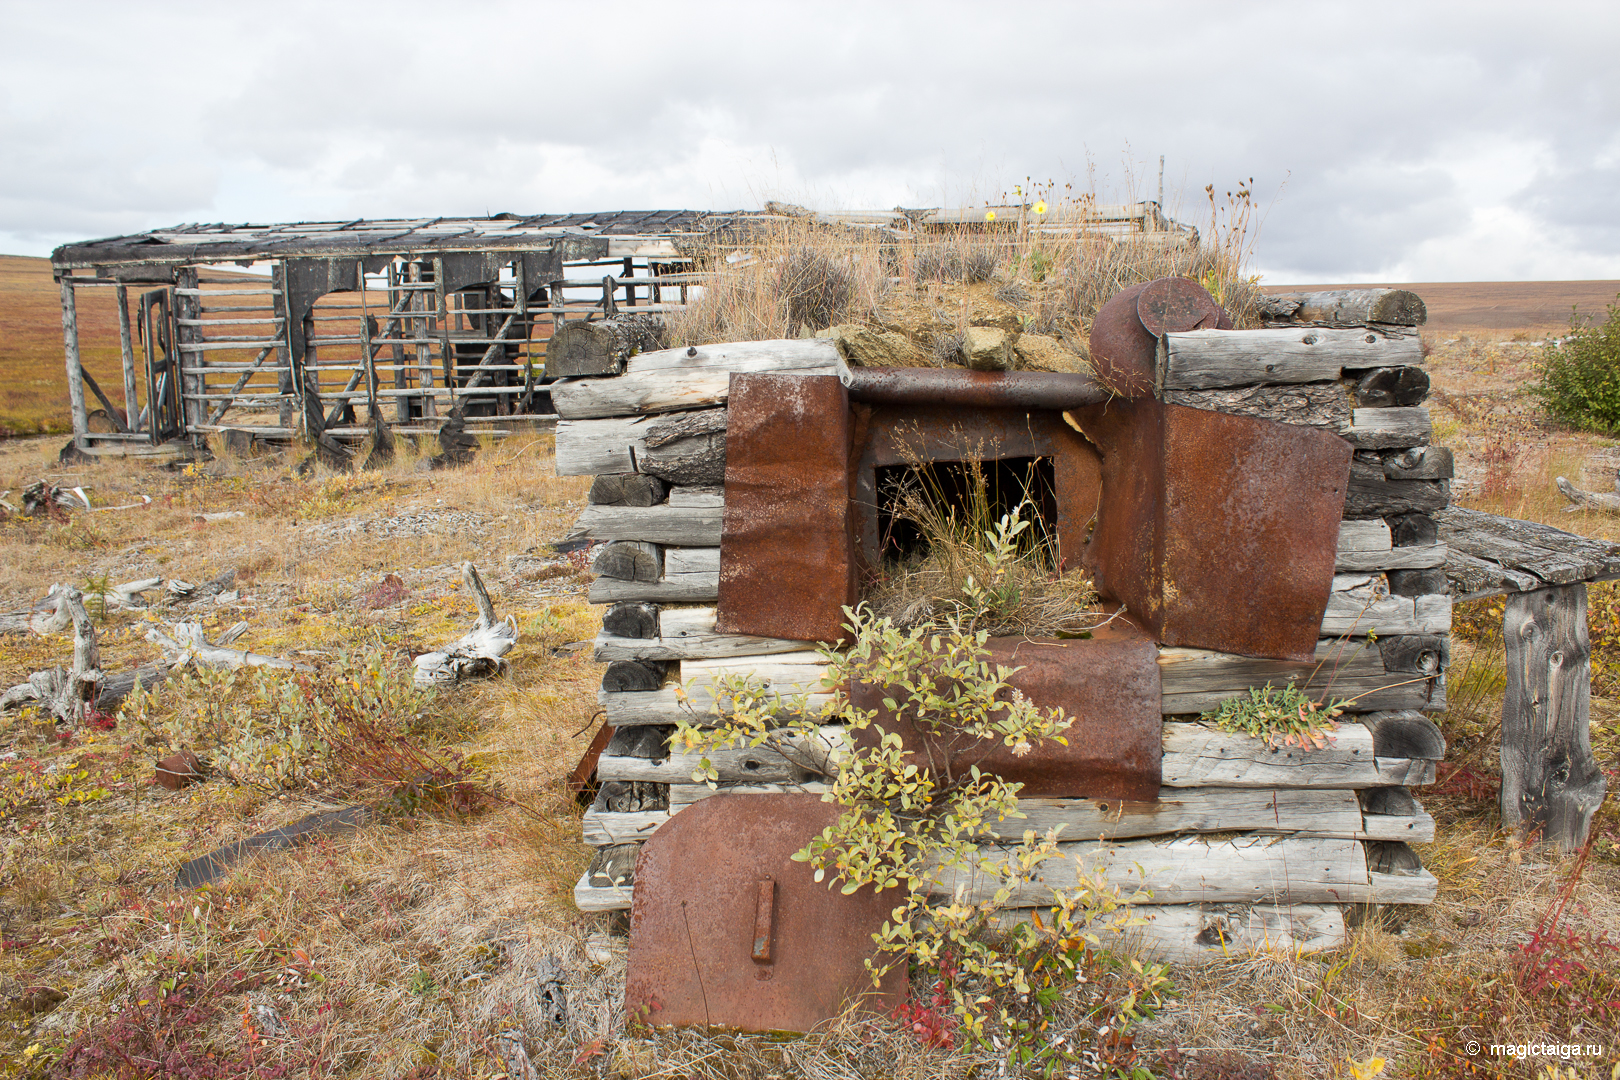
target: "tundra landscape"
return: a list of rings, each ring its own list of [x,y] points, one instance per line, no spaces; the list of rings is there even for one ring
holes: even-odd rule
[[[166,677],[72,726],[27,703],[0,718],[0,1069],[3,1076],[370,1077],[953,1077],[1012,1075],[997,1045],[933,1037],[916,1018],[849,1014],[825,1031],[797,1037],[626,1027],[621,998],[627,951],[620,924],[576,909],[572,891],[589,861],[572,774],[595,733],[604,665],[591,658],[602,610],[588,603],[589,552],[557,548],[586,504],[589,477],[556,476],[549,427],[517,421],[459,468],[426,469],[435,447],[406,443],[380,468],[332,470],[300,449],[213,449],[191,460],[60,463],[67,411],[58,297],[47,260],[0,257],[0,499],[0,610],[22,616],[0,639],[0,690],[72,660],[73,627],[41,633],[26,624],[53,584],[84,594],[106,674],[161,668]],[[1126,935],[1104,939],[1064,1030],[1085,1036],[1049,1075],[1190,1078],[1433,1076],[1608,1076],[1620,1055],[1620,820],[1611,793],[1582,852],[1561,854],[1501,829],[1496,804],[1504,684],[1501,599],[1457,606],[1443,762],[1420,798],[1437,823],[1434,843],[1413,845],[1440,885],[1433,905],[1369,913],[1344,947],[1317,953],[1236,957],[1141,978]],[[1615,491],[1620,439],[1554,424],[1529,388],[1572,315],[1601,322],[1617,282],[1404,285],[1429,303],[1423,335],[1435,442],[1457,452],[1453,504],[1620,541],[1620,515],[1560,495],[1557,476],[1587,491]],[[500,675],[440,691],[413,686],[412,659],[460,638],[480,615],[463,579],[475,565],[499,619],[512,618],[519,636]],[[1620,785],[1620,582],[1591,585],[1592,745],[1613,791]],[[311,817],[364,808],[305,842],[244,853],[198,888],[176,879],[187,862]],[[288,666],[227,669],[173,662],[176,623]],[[1555,1062],[1468,1051],[1470,1042],[1602,1046],[1601,1053]],[[107,386],[119,383],[117,350],[85,354],[85,366]],[[960,306],[1021,303],[1004,288],[964,296]],[[80,321],[106,329],[114,313],[84,303]],[[156,577],[162,582],[135,598],[114,587]]]

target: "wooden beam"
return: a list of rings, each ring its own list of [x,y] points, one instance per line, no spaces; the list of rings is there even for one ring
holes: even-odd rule
[[[587,377],[564,379],[551,385],[552,399],[559,415],[565,419],[601,418],[692,409],[726,403],[731,373],[791,372],[840,374],[847,371],[836,344],[827,339],[793,339],[702,346],[645,353],[629,358],[623,375],[610,378]]]
[[[84,394],[83,372],[80,355],[79,339],[74,288],[71,276],[64,273],[60,280],[60,289],[65,360],[70,403],[71,422],[74,442],[82,448],[88,433],[88,425]]]
[[[1206,330],[1165,334],[1158,350],[1159,384],[1163,390],[1204,390],[1217,388],[1321,382],[1340,379],[1342,370],[1422,364],[1421,343],[1416,333],[1368,329],[1314,329]]]
[[[1585,842],[1592,818],[1606,793],[1606,780],[1590,748],[1590,648],[1588,638],[1586,584],[1577,583],[1508,595],[1502,633],[1507,655],[1502,730],[1500,807],[1504,823],[1567,849],[1578,848]]]

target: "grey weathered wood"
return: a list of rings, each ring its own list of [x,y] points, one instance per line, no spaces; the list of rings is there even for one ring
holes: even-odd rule
[[[626,601],[644,601],[656,603],[672,603],[715,602],[718,597],[718,573],[666,574],[656,582],[634,582],[602,577],[593,581],[588,593],[589,602],[595,604],[616,603]]]
[[[695,436],[667,441],[655,446],[648,445],[638,459],[638,466],[642,471],[661,478],[674,485],[711,485],[724,483],[726,457],[724,433]]]
[[[1159,661],[1163,698],[1162,711],[1167,715],[1198,713],[1218,707],[1223,701],[1269,683],[1280,687],[1291,680],[1312,697],[1328,696],[1340,699],[1354,699],[1350,707],[1354,711],[1409,708],[1440,709],[1445,707],[1444,678],[1421,679],[1409,673],[1387,671],[1379,649],[1362,639],[1354,641],[1320,641],[1313,661],[1302,663],[1245,657],[1205,650],[1161,647]]]
[[[1605,795],[1606,780],[1590,748],[1590,653],[1585,582],[1508,595],[1503,634],[1507,654],[1506,687],[1503,704],[1500,803],[1504,824],[1534,833],[1566,850],[1583,845],[1593,816]]]
[[[1446,747],[1444,735],[1432,719],[1415,710],[1386,710],[1359,716],[1358,721],[1372,733],[1375,756],[1382,758],[1404,758],[1437,761],[1444,759]]]
[[[712,607],[668,608],[660,615],[661,637],[653,640],[614,637],[605,633],[596,638],[594,657],[598,662],[634,658],[665,660],[681,660],[793,653],[800,654],[813,647],[813,643],[786,639],[718,633],[715,629],[716,609]]]
[[[1448,480],[1390,480],[1381,456],[1369,452],[1357,453],[1352,461],[1344,511],[1344,517],[1359,519],[1415,513],[1428,513],[1444,509],[1450,502],[1450,488]]]
[[[807,781],[795,784],[739,783],[711,788],[705,784],[670,784],[670,813],[675,813],[684,808],[710,797],[744,794],[801,793],[823,794],[828,786],[822,781]]]
[[[673,507],[663,505],[646,507],[586,506],[565,539],[569,541],[591,539],[604,541],[631,540],[678,546],[719,546],[722,511],[710,508]]]
[[[627,360],[637,353],[657,349],[663,344],[663,326],[661,318],[631,315],[596,321],[566,323],[556,329],[547,343],[545,365],[547,375],[554,378],[581,376],[612,376],[623,371]]]
[[[1166,841],[1138,840],[1121,843],[1060,843],[1063,856],[1040,864],[1028,882],[1016,888],[1008,907],[1049,906],[1055,890],[1077,887],[1077,863],[1088,871],[1101,869],[1110,884],[1129,896],[1138,889],[1151,890],[1151,897],[1139,894],[1141,902],[1180,904],[1209,903],[1322,903],[1367,902],[1374,900],[1363,842],[1350,839],[1245,836],[1227,840],[1205,840],[1194,836]],[[932,892],[942,897],[959,895],[970,903],[988,899],[1000,881],[971,871],[944,871]]]
[[[1352,289],[1270,294],[1259,298],[1260,315],[1270,324],[1279,323],[1341,327],[1359,327],[1375,324],[1402,326],[1417,326],[1426,323],[1426,307],[1418,295],[1408,290],[1386,289]]]
[[[604,577],[631,582],[655,582],[661,579],[664,570],[661,546],[657,544],[633,540],[621,540],[601,545],[592,563],[593,572]]]
[[[793,339],[711,345],[647,353],[629,358],[623,374],[613,378],[570,379],[551,384],[551,397],[560,417],[578,419],[676,411],[723,403],[728,399],[731,373],[787,372],[842,374],[848,371],[834,342],[820,339]]]
[[[685,486],[670,488],[668,499],[671,506],[704,507],[724,507],[724,491],[721,485],[707,485],[705,486]]]
[[[1163,731],[1162,784],[1175,788],[1221,787],[1354,789],[1384,785],[1383,772],[1375,759],[1371,731],[1358,723],[1342,723],[1323,749],[1268,745],[1265,741],[1245,735],[1225,733],[1205,724],[1166,722]]]
[[[624,886],[595,886],[590,883],[590,873],[588,869],[582,875],[574,890],[574,899],[576,906],[581,912],[591,913],[630,909],[632,900],[632,888]]]
[[[1357,408],[1352,410],[1352,424],[1341,434],[1353,445],[1361,449],[1410,448],[1429,445],[1432,435],[1432,424],[1429,411],[1422,407],[1403,408]]]
[[[1341,560],[1347,553],[1381,552],[1390,550],[1392,546],[1392,536],[1388,524],[1380,519],[1358,521],[1344,521],[1340,523],[1337,544],[1337,549]]]
[[[1132,802],[1110,799],[1073,799],[1021,798],[1017,808],[1024,818],[1010,818],[990,824],[993,835],[1013,839],[1021,838],[1027,829],[1043,836],[1051,829],[1061,827],[1060,838],[1065,841],[1154,836],[1163,834],[1238,831],[1354,837],[1362,832],[1362,811],[1353,791],[1344,789],[1294,790],[1226,788],[1185,789],[1165,787],[1156,802]]]
[[[1243,905],[1166,905],[1136,904],[1120,914],[1146,919],[1148,925],[1124,929],[1124,937],[1132,956],[1138,949],[1145,958],[1184,965],[1243,958],[1259,954],[1276,954],[1291,961],[1300,956],[1343,946],[1349,938],[1342,907],[1334,904]]]
[[[1446,569],[1460,600],[1508,592],[1533,590],[1549,585],[1620,578],[1620,546],[1606,541],[1579,536],[1545,525],[1452,507],[1433,515],[1440,534],[1450,548]]]
[[[643,441],[648,422],[648,417],[616,418],[576,421],[558,420],[555,430],[554,468],[558,476],[636,472],[636,459],[645,449]]]
[[[84,392],[74,287],[71,276],[65,273],[60,277],[60,292],[65,361],[70,402],[70,419],[75,443],[82,446],[88,432],[88,423]]]
[[[795,783],[814,778],[828,766],[833,746],[841,736],[841,729],[830,729],[825,739],[808,741],[794,739],[782,753],[768,746],[749,747],[741,740],[735,748],[717,749],[703,755],[694,751],[673,752],[663,760],[603,755],[598,759],[597,774],[600,779],[680,784],[692,784],[704,758],[708,759],[720,782],[773,783]]]
[[[1336,381],[1283,386],[1255,386],[1200,390],[1166,390],[1163,399],[1169,403],[1206,410],[1254,417],[1342,433],[1351,427],[1351,403],[1343,387]]]
[[[628,727],[640,725],[669,725],[680,721],[706,726],[714,719],[709,710],[714,700],[709,694],[687,699],[673,686],[667,685],[657,692],[598,693],[598,701],[606,713],[607,721],[617,727]],[[806,706],[814,714],[833,699],[830,694],[818,692],[806,695]]]
[[[1420,868],[1415,871],[1405,871],[1398,873],[1369,872],[1369,885],[1372,902],[1383,904],[1427,905],[1433,902],[1438,892],[1438,883],[1436,878],[1426,870]]]
[[[665,500],[667,485],[659,478],[643,474],[629,473],[596,475],[587,498],[590,504],[635,506],[640,507],[656,505]]]
[[[605,633],[622,638],[635,638],[639,639],[656,638],[659,634],[660,619],[658,606],[644,602],[622,602],[614,605],[603,616],[603,629]]]
[[[682,440],[709,435],[723,435],[726,431],[728,415],[726,408],[705,408],[650,418],[643,442],[648,449],[656,449]],[[682,490],[695,490],[720,491],[719,487],[703,485],[684,485]],[[709,505],[705,503],[691,502],[683,499],[680,505]]]
[[[660,759],[667,756],[669,739],[672,729],[660,727],[641,727],[615,731],[603,752],[612,755],[642,757],[650,759]]]
[[[585,812],[582,828],[583,840],[587,845],[600,848],[613,845],[642,842],[671,817],[671,810],[624,812],[605,811],[593,806]]]
[[[1379,408],[1414,406],[1425,400],[1430,389],[1430,377],[1424,369],[1413,366],[1378,368],[1364,374],[1356,381],[1353,392],[1357,406]]]
[[[1449,635],[1400,635],[1380,637],[1376,643],[1386,672],[1430,676],[1444,672],[1449,665]]]
[[[1448,555],[1448,548],[1442,544],[1393,548],[1382,551],[1341,552],[1336,559],[1336,571],[1340,574],[1420,568],[1439,568],[1445,565]]]
[[[659,662],[640,660],[618,660],[609,664],[603,675],[601,689],[605,692],[640,692],[657,690],[664,685],[666,674],[665,666]]]
[[[720,573],[720,549],[716,547],[670,547],[664,549],[665,569],[667,573]]]
[[[1421,343],[1415,333],[1370,329],[1266,329],[1241,331],[1202,330],[1164,335],[1158,352],[1159,384],[1164,391],[1322,382],[1340,379],[1343,370],[1421,364]]]
[[[1363,830],[1366,839],[1420,842],[1432,842],[1435,834],[1435,820],[1411,794],[1406,787],[1381,787],[1358,791],[1364,821]]]
[[[1586,506],[1610,512],[1620,511],[1620,494],[1587,491],[1576,487],[1565,477],[1559,476],[1555,478],[1555,486],[1568,500],[1578,506]]]
[[[1381,459],[1386,477],[1392,480],[1427,480],[1450,479],[1454,476],[1454,454],[1449,448],[1430,445],[1382,453]]]
[[[639,844],[622,843],[599,848],[593,857],[587,871],[590,884],[594,887],[633,885],[635,861],[639,851]]]
[[[1322,623],[1323,637],[1357,636],[1373,633],[1382,635],[1449,633],[1451,618],[1451,600],[1449,596],[1392,596],[1382,575],[1341,575],[1335,576]]]

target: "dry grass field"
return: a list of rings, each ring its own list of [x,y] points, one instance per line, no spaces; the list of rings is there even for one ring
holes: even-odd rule
[[[583,504],[587,481],[553,475],[549,435],[535,433],[487,446],[461,471],[418,473],[413,450],[381,472],[295,476],[295,456],[221,457],[174,471],[138,462],[59,467],[60,437],[0,441],[0,490],[13,505],[33,480],[83,487],[98,508],[152,500],[145,508],[0,519],[0,611],[26,611],[57,581],[90,591],[146,576],[223,584],[217,595],[98,617],[103,668],[117,672],[161,658],[144,633],[149,619],[200,621],[210,637],[245,621],[237,647],[299,661],[308,671],[266,679],[178,676],[143,705],[65,732],[26,709],[0,717],[0,1076],[518,1077],[509,1040],[522,1041],[539,1076],[909,1078],[1004,1075],[994,1053],[926,1048],[892,1020],[852,1020],[807,1039],[625,1031],[612,994],[623,973],[623,939],[573,908],[570,890],[588,859],[566,777],[590,737],[602,667],[575,645],[598,631],[581,559],[551,552]],[[1074,1075],[1238,1078],[1371,1076],[1453,1076],[1609,1077],[1620,1053],[1620,814],[1607,804],[1585,864],[1525,846],[1496,828],[1494,748],[1502,685],[1498,611],[1488,602],[1459,609],[1446,769],[1422,800],[1440,822],[1438,840],[1420,853],[1441,884],[1434,906],[1364,921],[1348,947],[1324,955],[1238,960],[1171,972],[1176,993],[1108,1065],[1099,1058]],[[1521,393],[1538,352],[1511,328],[1431,333],[1436,433],[1458,452],[1458,503],[1620,540],[1620,518],[1565,512],[1553,476],[1606,491],[1620,465],[1620,443],[1550,428]],[[39,260],[0,262],[0,378],[38,377],[37,396],[5,405],[27,424],[65,415],[55,290],[19,302]],[[522,636],[505,677],[434,696],[408,694],[409,656],[460,636],[476,615],[459,582],[463,559],[479,565],[500,615],[515,615]],[[248,862],[200,891],[173,887],[180,862],[313,812],[358,802],[385,808],[361,830]],[[1620,779],[1620,589],[1593,587],[1594,739],[1614,791]],[[269,734],[203,783],[172,792],[153,784],[155,760],[210,731],[207,716],[246,718]],[[306,729],[334,741],[326,770],[276,776],[276,749],[326,701],[400,723],[395,742],[367,742],[363,723]],[[70,658],[72,635],[0,637],[0,690]],[[1467,1052],[1467,1042],[1602,1044],[1602,1055],[1548,1064]],[[555,972],[568,1000],[566,1021],[548,1024],[543,971]],[[1550,908],[1568,894],[1561,935],[1537,931]],[[419,769],[447,778],[448,800],[421,785]]]

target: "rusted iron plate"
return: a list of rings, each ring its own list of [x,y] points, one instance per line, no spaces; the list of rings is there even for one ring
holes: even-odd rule
[[[953,369],[903,368],[855,368],[850,371],[849,393],[852,400],[877,405],[963,406],[979,408],[1068,409],[1106,400],[1109,392],[1088,374],[1028,371],[1014,372],[987,372]]]
[[[809,1031],[839,1014],[847,1001],[859,998],[873,1010],[889,1012],[904,998],[904,964],[875,989],[863,963],[876,953],[872,938],[900,901],[895,891],[876,894],[866,888],[848,896],[815,881],[809,864],[794,862],[790,856],[838,818],[840,808],[812,794],[735,795],[704,800],[675,815],[646,841],[636,864],[625,1002],[628,1018],[654,1025],[709,1025],[751,1030]],[[765,878],[773,884],[766,959],[755,959]]]
[[[1348,443],[1329,432],[1253,418],[1192,409],[1145,399],[1075,410],[1068,415],[1102,451],[1102,498],[1098,521],[1086,558],[1102,594],[1121,601],[1161,643],[1263,657],[1308,661],[1313,655],[1333,577],[1338,522],[1343,511],[1352,450]]]
[[[1147,283],[1127,287],[1116,294],[1100,308],[1093,322],[1089,338],[1089,347],[1091,362],[1103,384],[1122,397],[1135,398],[1151,394],[1154,388],[1156,337],[1143,326],[1137,310],[1137,300],[1147,287]]]
[[[730,381],[720,573],[716,625],[720,632],[802,640],[833,641],[842,637],[843,607],[855,601],[855,563],[849,516],[850,411],[847,393],[837,376],[733,373]]]
[[[1137,297],[1136,309],[1143,327],[1156,338],[1170,332],[1185,332],[1198,329],[1212,329],[1217,327],[1224,312],[1207,291],[1195,281],[1184,277],[1167,277],[1150,282]]]
[[[1020,795],[1061,798],[1080,797],[1156,801],[1161,784],[1162,722],[1158,649],[1151,636],[1121,616],[1095,632],[1090,640],[1053,640],[1018,637],[994,638],[987,643],[995,664],[1022,668],[1009,679],[1011,686],[1043,708],[1061,707],[1076,722],[1064,735],[1067,746],[1053,741],[1042,742],[1020,757],[1003,744],[983,741],[955,747],[951,753],[953,771],[966,771],[971,765],[1025,785]],[[907,750],[922,759],[928,757],[922,735],[908,717],[895,715],[882,706],[883,688],[857,685],[850,687],[851,699],[862,708],[879,710],[879,726],[900,735]]]
[[[588,803],[590,791],[595,781],[595,774],[598,761],[612,739],[615,731],[613,726],[604,721],[600,726],[572,772],[567,782],[569,789],[577,799],[583,799]]]
[[[879,560],[877,468],[891,465],[972,460],[990,461],[1009,458],[1046,457],[1053,459],[1057,533],[1060,557],[1068,569],[1079,565],[1101,489],[1101,462],[1096,450],[1054,411],[943,406],[937,407],[869,407],[858,410],[851,511],[862,558],[871,566]]]

